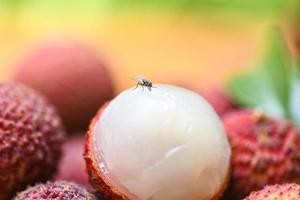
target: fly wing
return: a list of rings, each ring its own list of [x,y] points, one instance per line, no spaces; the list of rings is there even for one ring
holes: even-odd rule
[[[143,83],[145,79],[143,75],[139,75],[133,78],[132,79],[139,83]]]

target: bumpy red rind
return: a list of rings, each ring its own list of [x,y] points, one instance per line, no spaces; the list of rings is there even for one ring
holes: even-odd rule
[[[56,181],[54,182],[48,182],[44,184],[38,184],[32,187],[27,188],[25,191],[18,193],[16,197],[12,200],[96,200],[96,197],[91,193],[87,191],[84,187],[74,183],[65,181]]]
[[[224,125],[232,147],[232,169],[229,193],[230,199],[242,199],[252,191],[261,189],[266,185],[290,182],[300,183],[300,134],[289,122],[282,120],[276,120],[266,115],[259,111],[240,110],[232,113],[224,118]]]
[[[0,84],[0,200],[8,199],[16,191],[24,189],[28,184],[32,184],[38,181],[45,181],[51,177],[56,170],[57,164],[61,155],[61,146],[65,133],[58,115],[54,107],[47,102],[41,95],[31,89],[16,83],[9,83],[5,84]]]
[[[85,157],[87,171],[89,175],[89,179],[92,186],[99,192],[101,196],[108,200],[129,200],[127,197],[122,195],[116,188],[111,185],[110,185],[108,181],[104,181],[106,180],[105,176],[99,168],[99,162],[94,154],[93,139],[94,141],[94,128],[100,117],[102,113],[109,103],[110,102],[106,102],[100,109],[96,115],[93,119],[89,127],[89,129],[86,136],[86,140],[84,154],[84,159]]]
[[[262,190],[253,192],[247,197],[243,200],[299,200],[300,198],[300,187],[298,184],[290,183],[292,184],[288,184],[278,185],[279,184],[264,187]]]

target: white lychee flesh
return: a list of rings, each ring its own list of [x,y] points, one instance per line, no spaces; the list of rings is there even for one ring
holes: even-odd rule
[[[151,90],[139,88],[135,89],[129,89],[123,92],[110,102],[95,125],[94,152],[98,152],[95,156],[99,163],[99,168],[106,177],[106,181],[129,199],[146,200],[209,200],[219,192],[224,184],[228,172],[231,152],[230,147],[221,122],[214,110],[204,99],[194,92],[178,87],[167,85],[157,85]]]

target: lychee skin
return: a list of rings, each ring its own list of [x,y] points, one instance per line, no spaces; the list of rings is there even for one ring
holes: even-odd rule
[[[14,192],[25,188],[28,184],[32,184],[38,181],[44,181],[51,177],[56,170],[57,164],[61,154],[61,146],[65,133],[58,115],[54,107],[50,104],[39,94],[31,89],[16,83],[10,83],[6,84],[0,84],[0,172],[0,200],[8,199]]]
[[[22,60],[17,64],[14,79],[23,83],[39,91],[47,97],[57,108],[69,133],[77,131],[86,130],[89,124],[90,120],[95,114],[100,106],[107,100],[113,97],[113,87],[112,80],[106,65],[102,58],[91,48],[79,42],[70,40],[57,40],[50,41],[40,45]]]
[[[299,200],[300,198],[300,187],[298,184],[290,183],[292,184],[288,184],[278,185],[278,184],[270,186],[267,186],[263,189],[259,191],[253,192],[247,197],[243,200]]]
[[[215,110],[220,117],[222,117],[228,113],[229,113],[237,109],[237,106],[225,91],[219,88],[205,88],[198,90],[198,93],[204,98],[208,101]]]
[[[85,148],[84,149],[84,156],[86,164],[87,171],[89,175],[89,180],[91,184],[99,193],[104,199],[109,200],[114,200],[118,199],[123,200],[129,200],[118,191],[113,188],[113,187],[106,184],[105,182],[105,178],[98,167],[99,165],[91,145],[93,142],[94,135],[92,134],[94,133],[93,129],[96,123],[99,119],[102,113],[109,103],[110,102],[106,102],[100,109],[97,114],[93,119],[90,125],[89,131],[88,132],[86,136]]]
[[[226,116],[223,120],[225,128],[229,137],[230,142],[232,146],[232,167],[231,180],[229,194],[231,199],[242,199],[252,191],[262,189],[265,185],[289,182],[299,182],[300,170],[300,133],[289,123],[282,120],[276,120],[263,114],[262,112],[241,110],[232,113]]]
[[[42,200],[96,200],[95,196],[89,192],[83,187],[74,183],[65,181],[57,181],[55,182],[48,182],[44,184],[38,184],[32,187],[30,187],[24,191],[18,194],[14,199],[15,200],[35,200],[33,199]]]
[[[85,162],[83,157],[85,138],[85,134],[83,133],[77,133],[73,135],[68,138],[63,145],[62,151],[63,155],[61,160],[60,161],[57,174],[55,176],[55,180],[62,180],[71,181],[79,184],[82,185],[91,190],[92,188],[90,184],[89,183],[89,178],[87,173],[86,170]]]

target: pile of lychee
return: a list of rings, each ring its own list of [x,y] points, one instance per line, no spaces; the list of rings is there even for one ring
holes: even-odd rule
[[[300,150],[300,133],[289,121],[269,116],[260,110],[243,108],[234,102],[223,89],[213,89],[207,88],[194,91],[170,85],[154,83],[150,85],[146,79],[138,82],[138,87],[133,86],[114,97],[113,81],[109,72],[109,67],[101,56],[89,46],[73,41],[51,41],[40,46],[20,60],[11,82],[0,84],[0,200],[55,200],[92,200],[97,199],[120,200],[214,200],[218,199],[237,200],[300,200],[300,194]]]

